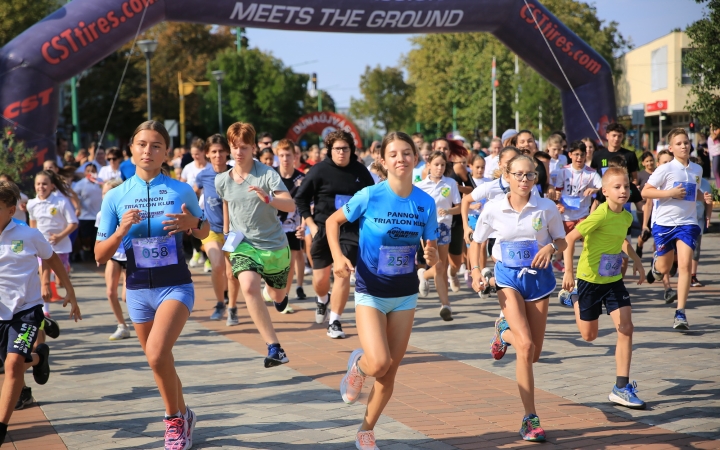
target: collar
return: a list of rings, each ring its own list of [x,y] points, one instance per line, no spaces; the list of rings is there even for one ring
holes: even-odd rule
[[[3,234],[16,227],[17,227],[17,225],[15,221],[15,219],[11,219],[7,226],[5,228],[0,234]]]
[[[152,187],[159,185],[160,185],[166,182],[166,176],[161,172],[154,178],[148,182],[147,183],[148,184]],[[135,181],[135,182],[140,184],[144,186],[146,185],[146,182],[142,179],[136,174],[132,177]]]
[[[511,193],[507,193],[501,201],[502,211],[512,211],[516,212],[509,202],[508,198]],[[536,198],[540,198],[532,194],[532,191],[527,203],[521,212],[528,208],[537,208],[537,202]],[[535,190],[534,186],[532,190]]]

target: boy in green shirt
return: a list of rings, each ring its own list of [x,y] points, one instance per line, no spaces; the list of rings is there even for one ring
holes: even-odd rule
[[[602,179],[602,191],[607,200],[566,236],[567,248],[564,253],[565,271],[563,279],[563,290],[572,291],[576,285],[573,270],[573,254],[576,241],[585,240],[577,270],[577,295],[572,299],[578,328],[584,340],[591,342],[598,336],[598,321],[604,303],[607,313],[611,317],[618,332],[615,356],[616,360],[616,382],[609,396],[609,401],[634,409],[645,409],[645,403],[636,396],[636,382],[629,383],[629,372],[632,353],[632,336],[633,330],[630,297],[623,283],[621,271],[624,251],[634,262],[633,273],[640,273],[638,284],[642,283],[645,276],[641,261],[624,235],[632,222],[632,215],[623,208],[630,195],[629,177],[624,168],[608,168]]]

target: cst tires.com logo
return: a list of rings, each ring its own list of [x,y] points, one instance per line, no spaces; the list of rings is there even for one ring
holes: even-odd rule
[[[418,236],[418,232],[412,231],[403,230],[398,227],[394,227],[386,233],[392,238],[395,239],[410,238]]]

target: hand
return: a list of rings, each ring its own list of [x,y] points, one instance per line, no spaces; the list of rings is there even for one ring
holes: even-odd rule
[[[249,186],[248,191],[249,192],[255,192],[260,200],[266,203],[269,198],[269,194],[267,193],[261,188],[257,186]]]
[[[711,219],[710,217],[706,217],[706,228],[710,228],[711,224]]]
[[[50,301],[52,297],[52,293],[51,288],[49,283],[43,283],[41,289],[41,295],[43,299],[44,302],[50,302]]]
[[[166,217],[170,217],[172,219],[161,222],[165,226],[162,230],[169,231],[168,235],[173,235],[177,233],[181,233],[197,227],[198,222],[198,218],[191,214],[184,203],[181,206],[182,213],[175,214],[169,213],[165,214]]]
[[[675,187],[670,189],[669,191],[671,195],[671,198],[679,199],[681,200],[685,198],[686,194],[686,190],[684,186],[683,185],[679,185]]]
[[[349,259],[344,256],[338,259],[334,258],[333,271],[336,277],[343,278],[348,278],[352,272],[356,271]]]
[[[478,210],[482,209],[482,204],[483,203],[478,202],[470,204],[469,209],[474,210]]]
[[[565,210],[565,208],[562,204],[558,203],[556,206],[560,214],[564,214]]]
[[[549,196],[550,199],[557,202],[558,201],[560,200],[561,196],[561,191],[556,190],[553,195]]]
[[[48,238],[48,242],[52,245],[54,245],[58,243],[60,239],[58,235],[53,233],[50,233],[50,237]]]
[[[444,217],[447,213],[448,212],[444,209],[441,208],[437,210],[437,216],[440,217]]]
[[[639,278],[637,284],[640,285],[644,282],[645,278],[645,271],[642,264],[641,260],[638,258],[634,260],[633,265],[633,275],[639,274]]]
[[[436,247],[429,247],[426,242],[424,245],[421,239],[421,245],[423,249],[424,253],[424,258],[429,268],[430,267],[435,266],[439,259],[438,252]]]
[[[303,240],[304,238],[304,233],[305,227],[301,225],[297,227],[296,228],[296,232],[295,234],[297,239]]]
[[[140,215],[141,211],[138,209],[130,209],[125,212],[122,217],[117,231],[119,231],[123,237],[128,233],[132,225],[140,223],[141,221]]]
[[[598,190],[591,188],[589,188],[585,190],[583,194],[585,197],[590,196],[596,193],[597,191]]]
[[[477,293],[485,289],[485,279],[482,275],[480,268],[475,268],[471,271],[472,281],[472,287]]]
[[[308,224],[308,226],[310,229],[311,237],[314,238],[317,233],[319,228],[318,227],[316,224]]]
[[[27,212],[27,202],[20,202],[18,205],[19,209],[23,212]]]
[[[79,307],[76,300],[75,295],[72,289],[68,289],[68,291],[63,304],[63,307],[66,307],[69,303],[71,304],[70,317],[72,319],[76,322],[82,319]]]
[[[464,234],[463,232],[465,243],[469,245],[472,243],[472,242],[474,231],[468,226],[464,226]]]
[[[707,204],[712,204],[713,202],[713,198],[711,193],[709,192],[705,192],[703,198],[704,196],[704,202]]]
[[[573,291],[575,287],[575,281],[573,272],[572,268],[568,268],[567,265],[565,272],[563,276],[562,285],[562,289],[563,289],[569,292]]]
[[[533,259],[530,267],[534,268],[546,269],[551,262],[554,249],[549,243],[539,251]]]

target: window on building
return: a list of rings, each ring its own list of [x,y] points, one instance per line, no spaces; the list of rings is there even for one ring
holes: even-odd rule
[[[667,58],[668,50],[666,45],[651,52],[651,90],[654,91],[665,89],[667,88],[668,72],[668,63]]]
[[[693,84],[692,78],[686,65],[686,56],[693,50],[689,48],[682,48],[681,65],[681,85],[689,85]]]

